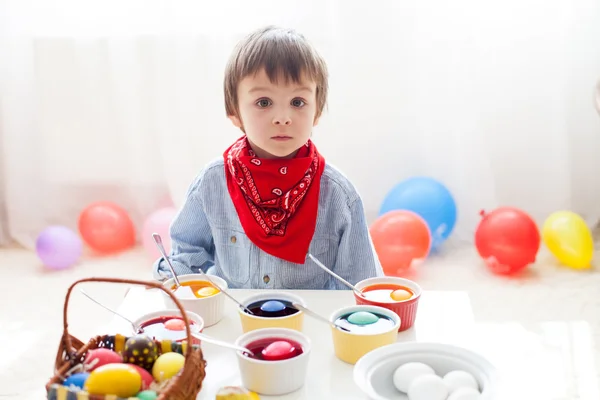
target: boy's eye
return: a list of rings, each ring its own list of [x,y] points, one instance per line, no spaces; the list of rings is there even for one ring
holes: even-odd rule
[[[261,108],[265,108],[271,105],[271,101],[268,99],[261,99],[256,102],[256,105]]]
[[[306,104],[304,100],[302,99],[296,98],[298,99],[293,99],[291,103],[293,105],[291,106],[297,107],[299,108],[304,106]]]

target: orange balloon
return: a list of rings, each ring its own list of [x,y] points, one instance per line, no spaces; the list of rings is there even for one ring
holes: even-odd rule
[[[117,205],[109,202],[98,202],[90,205],[84,209],[79,218],[79,231],[84,241],[93,249],[102,253],[112,253],[124,250],[134,246],[135,242],[135,229],[133,223],[126,211]]]
[[[413,260],[426,258],[429,253],[431,246],[431,234],[429,229],[425,220],[415,213],[407,210],[396,210],[385,213],[374,222],[370,228],[370,233],[379,259],[386,275],[397,275],[410,266]]]

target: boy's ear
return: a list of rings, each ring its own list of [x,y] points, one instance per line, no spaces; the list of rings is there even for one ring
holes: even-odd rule
[[[229,115],[228,117],[233,124],[235,126],[238,128],[243,130],[243,126],[241,120],[237,116],[233,115]]]

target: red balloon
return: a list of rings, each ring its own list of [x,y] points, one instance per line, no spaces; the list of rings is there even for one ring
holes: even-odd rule
[[[124,250],[134,246],[135,242],[135,228],[127,212],[117,205],[109,202],[99,202],[89,205],[81,214],[79,220],[79,230],[83,239],[90,247],[99,252],[104,253],[112,253]]]
[[[431,248],[431,233],[424,219],[415,213],[407,210],[396,210],[385,213],[374,222],[370,228],[370,232],[376,252],[381,263],[385,274],[389,276],[399,275],[410,266],[413,260],[426,258]]]
[[[487,214],[481,212],[482,217],[475,235],[475,245],[479,254],[494,273],[507,275],[519,272],[535,261],[540,245],[540,233],[535,221],[525,212],[516,208],[508,207],[501,207]]]

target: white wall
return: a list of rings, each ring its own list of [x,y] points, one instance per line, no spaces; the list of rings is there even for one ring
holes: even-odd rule
[[[0,49],[4,107],[5,161],[9,169],[7,188],[11,233],[24,241],[48,223],[72,223],[75,214],[87,202],[102,196],[121,201],[139,222],[169,191],[179,204],[190,181],[204,163],[219,155],[239,134],[225,118],[222,89],[223,66],[232,47],[241,36],[261,24],[274,23],[297,27],[313,41],[329,62],[331,77],[329,109],[313,136],[322,153],[352,179],[364,197],[367,214],[372,221],[386,192],[398,181],[416,174],[430,175],[446,183],[456,196],[460,214],[455,236],[469,241],[478,220],[479,209],[507,205],[522,207],[541,222],[550,212],[563,208],[573,209],[592,222],[600,216],[600,182],[599,173],[600,120],[593,107],[593,89],[600,72],[600,2],[596,0],[510,0],[499,2],[469,0],[375,1],[368,7],[362,2],[324,0],[291,5],[280,2],[255,3],[232,1],[206,6],[203,2],[159,3],[126,3],[128,7],[109,2],[89,8],[72,2],[71,8],[40,6],[36,19],[16,2],[12,3],[14,14],[28,23],[13,23],[10,37]]]

